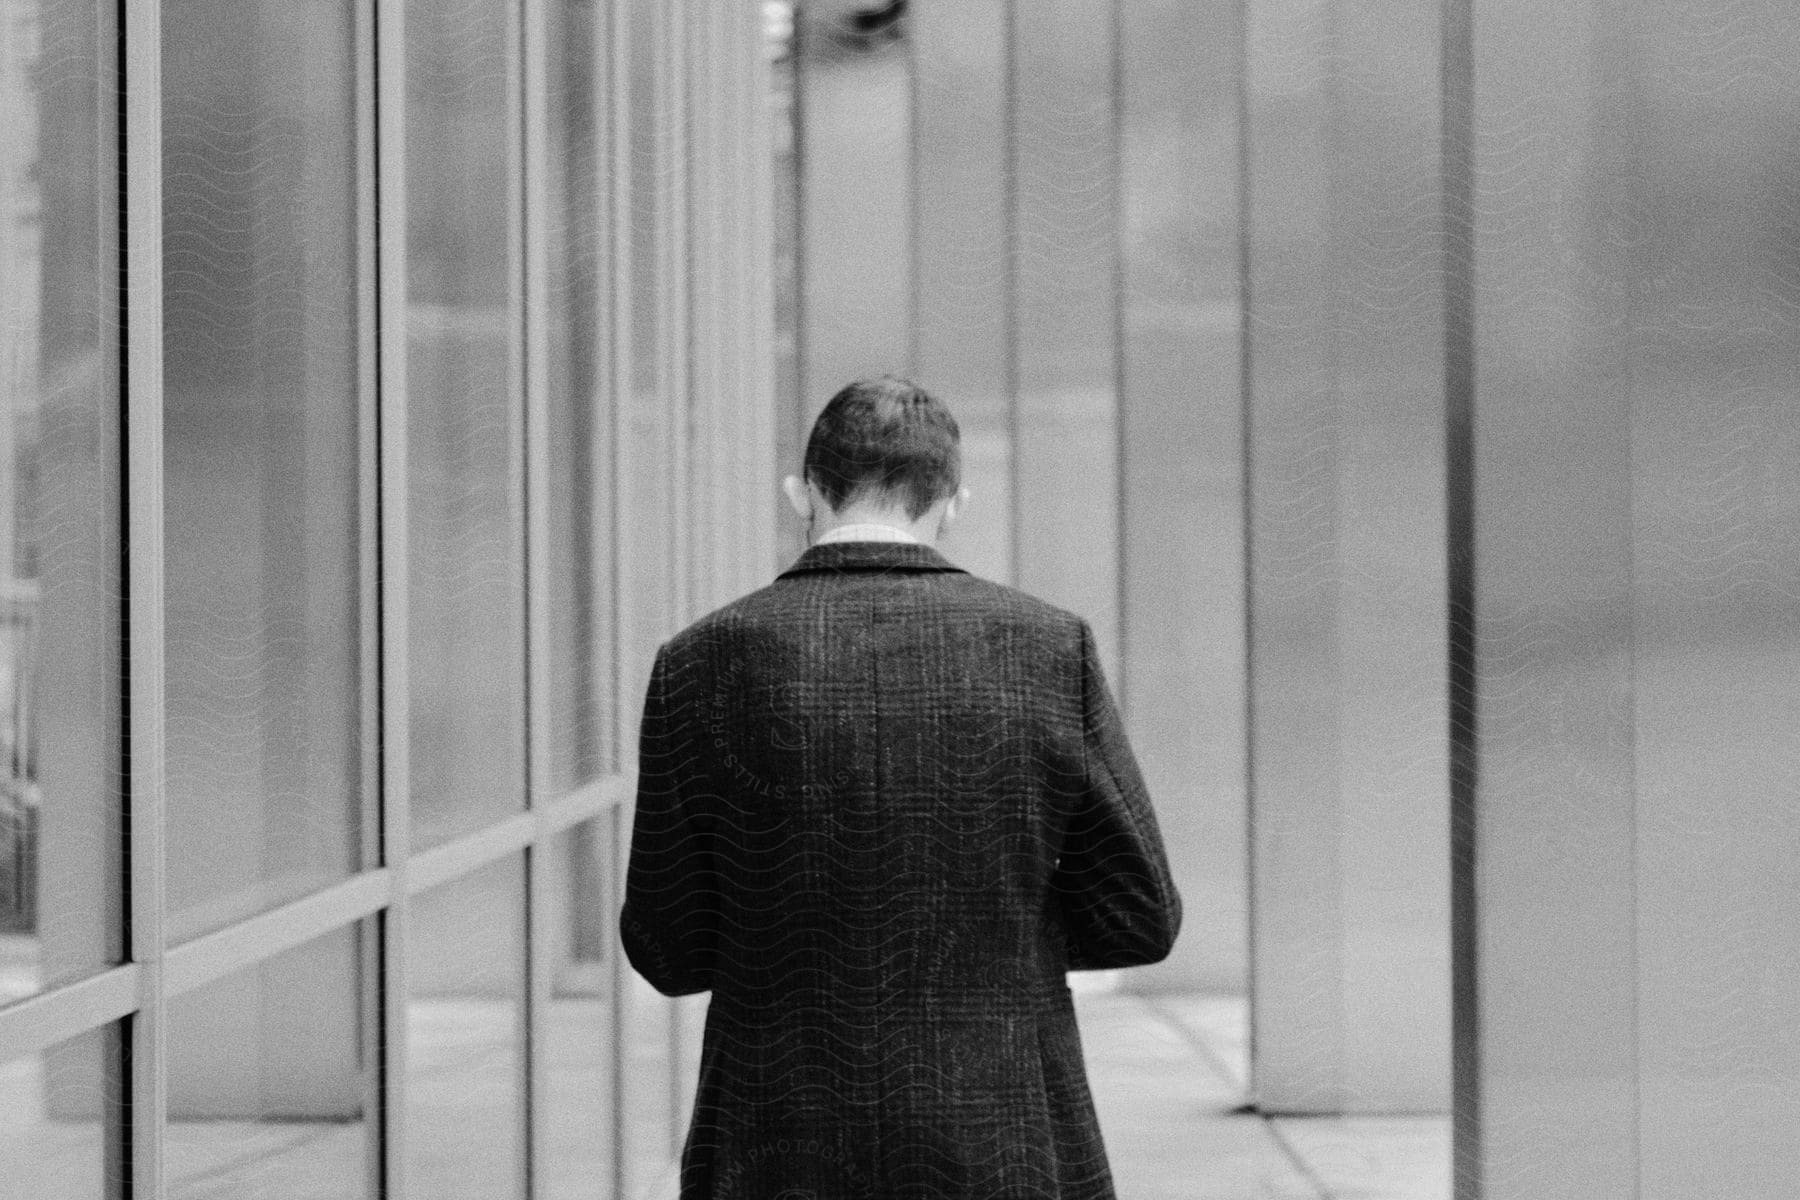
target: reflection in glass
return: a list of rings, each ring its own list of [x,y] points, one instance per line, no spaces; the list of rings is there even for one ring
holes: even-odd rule
[[[610,732],[614,618],[610,601],[611,567],[613,396],[607,384],[611,350],[604,294],[608,240],[602,217],[604,131],[599,119],[598,15],[592,3],[571,3],[554,9],[548,66],[549,199],[544,211],[548,294],[548,376],[550,652],[548,764],[552,794],[560,794],[615,768]]]
[[[116,1092],[109,1080],[108,1064],[117,1059],[117,1026],[106,1026],[66,1042],[0,1064],[0,1113],[5,1121],[4,1136],[0,1136],[0,1185],[8,1196],[30,1197],[34,1200],[95,1200],[119,1193],[120,1184],[107,1160],[105,1118]]]
[[[678,401],[677,338],[674,317],[682,297],[680,278],[670,261],[681,211],[674,190],[681,168],[668,91],[671,85],[662,55],[671,35],[669,11],[658,5],[626,5],[624,27],[627,101],[623,115],[628,153],[629,212],[620,233],[628,258],[629,299],[626,308],[629,382],[620,398],[620,510],[629,517],[619,523],[619,557],[624,584],[617,592],[622,626],[636,630],[664,630],[679,602],[670,547],[677,542],[670,472],[678,415],[686,401]],[[621,677],[619,728],[636,732],[643,686],[650,667],[648,637],[624,638],[619,647]]]
[[[412,1076],[408,1087],[407,1162],[409,1194],[448,1200],[503,1200],[523,1193],[522,1037],[520,1019],[524,986],[523,861],[515,856],[415,896],[408,933],[408,1060]]]
[[[106,290],[116,207],[112,176],[101,172],[103,128],[112,119],[114,84],[100,41],[112,7],[85,0],[12,0],[1,7],[0,58],[0,1005],[91,972],[119,958],[115,705],[118,625],[116,391],[110,293]]]
[[[170,934],[177,939],[207,930],[343,878],[355,865],[359,783],[358,496],[354,83],[352,8],[348,0],[186,0],[165,6],[163,28],[168,832]]]
[[[543,1028],[549,1097],[546,1136],[549,1157],[544,1175],[548,1200],[576,1200],[597,1194],[612,1177],[612,1080],[609,1053],[615,1032],[607,958],[614,909],[609,897],[608,868],[614,851],[616,809],[575,827],[553,844],[544,859],[554,876],[549,891],[555,908],[549,923],[553,940],[545,949],[554,965],[550,1006]]]
[[[778,414],[800,410],[799,310],[800,264],[799,229],[799,122],[795,6],[793,0],[764,0],[764,49],[769,63],[769,127],[772,167],[772,273],[775,394]],[[785,465],[801,460],[798,422],[778,419],[776,433],[779,462]],[[778,506],[777,530],[797,540],[798,532],[788,522],[785,502],[778,494],[769,501]],[[792,557],[786,550],[799,548],[796,541],[783,545],[782,563]]]
[[[406,8],[407,335],[409,484],[412,812],[417,846],[440,841],[523,807],[523,638],[521,558],[517,515],[518,479],[517,423],[511,398],[513,305],[510,274],[508,12],[503,0],[416,0]]]
[[[169,1060],[168,1127],[164,1142],[170,1200],[350,1200],[368,1194],[370,1139],[374,1125],[368,1103],[373,1062],[359,1033],[358,961],[363,928],[343,928],[170,1000],[166,1040]]]
[[[764,0],[764,49],[768,64],[768,124],[772,170],[770,176],[772,373],[775,410],[774,446],[779,473],[789,473],[801,460],[807,431],[802,426],[806,372],[801,357],[802,328],[801,295],[802,291],[800,149],[802,141],[797,16],[793,0]],[[785,568],[805,547],[803,528],[792,516],[785,499],[772,488],[769,503],[775,506],[776,569]]]

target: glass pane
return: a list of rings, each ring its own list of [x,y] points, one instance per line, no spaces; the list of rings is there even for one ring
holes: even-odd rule
[[[120,958],[116,713],[118,647],[116,381],[110,294],[116,200],[111,173],[99,170],[116,99],[109,52],[102,54],[103,7],[88,0],[15,0],[0,9],[0,344],[0,1004],[92,972]]]
[[[519,458],[511,356],[513,320],[511,270],[508,5],[499,0],[414,0],[406,8],[407,342],[410,523],[411,775],[415,845],[435,843],[523,807],[523,604],[518,509]]]
[[[549,763],[552,792],[561,793],[614,769],[610,717],[615,614],[608,602],[611,568],[613,396],[607,384],[610,315],[603,294],[609,231],[602,226],[601,189],[607,176],[601,158],[605,143],[598,105],[605,82],[599,75],[597,13],[593,3],[571,3],[555,7],[548,66],[550,198],[545,213],[549,299],[548,357],[550,646]]]
[[[635,733],[656,639],[673,631],[670,623],[680,601],[670,548],[677,539],[671,480],[676,464],[673,453],[686,400],[677,398],[673,358],[676,348],[676,275],[669,262],[672,227],[683,217],[673,183],[683,169],[677,153],[681,143],[671,128],[677,116],[666,97],[670,84],[663,60],[673,36],[671,12],[661,5],[620,5],[626,19],[617,35],[625,41],[627,104],[622,115],[628,158],[629,212],[620,234],[629,264],[627,314],[629,383],[620,399],[618,430],[621,443],[619,554],[623,584],[616,593],[623,627],[637,633],[619,644],[620,674],[627,682],[621,693],[620,728]],[[626,745],[624,757],[630,762],[636,748]]]
[[[352,7],[347,0],[180,0],[163,6],[164,191],[169,909],[171,937],[191,936],[341,879],[356,866],[360,779],[357,261]]]
[[[166,1163],[170,1200],[350,1199],[369,1194],[374,1061],[360,1030],[360,968],[365,926],[342,928],[169,1001],[166,1037],[169,1067]]]
[[[114,1109],[116,1090],[109,1078],[109,1064],[118,1061],[116,1024],[0,1064],[0,1114],[4,1114],[6,1135],[0,1138],[0,1178],[8,1194],[40,1200],[95,1200],[121,1192],[116,1163],[108,1163],[106,1115]]]
[[[498,1200],[523,1194],[522,1030],[521,1017],[524,984],[523,861],[516,856],[418,895],[411,910],[408,952],[408,1052],[411,1074],[407,1135],[408,1193],[443,1200]]]
[[[775,445],[780,472],[786,474],[801,461],[804,439],[797,416],[803,409],[799,332],[800,325],[799,166],[799,122],[795,0],[763,0],[764,44],[769,66],[768,114],[771,164],[773,372],[776,413]],[[773,490],[768,502],[776,507],[777,567],[783,570],[804,547],[802,531],[783,496]]]
[[[544,1171],[547,1200],[583,1200],[606,1191],[613,1177],[611,1049],[617,1036],[609,983],[615,907],[611,894],[616,812],[608,812],[570,830],[552,844],[545,859],[552,873],[552,943],[545,948],[554,966],[549,1010],[543,1031],[549,1094],[546,1135],[549,1158]]]

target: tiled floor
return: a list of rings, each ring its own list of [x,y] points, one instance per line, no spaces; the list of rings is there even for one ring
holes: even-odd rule
[[[1090,1074],[1121,1200],[1450,1200],[1448,1118],[1269,1118],[1236,1111],[1244,1101],[1248,1067],[1246,1006],[1241,996],[1142,997],[1102,992],[1076,998]]]
[[[1449,1200],[1449,1121],[1429,1118],[1266,1118],[1241,1111],[1247,1073],[1245,1003],[1236,996],[1139,996],[1078,990],[1076,1001],[1089,1072],[1121,1200]],[[488,1103],[494,1080],[512,1079],[513,1010],[505,1003],[418,1001],[410,1043],[414,1069],[410,1172],[432,1200],[489,1200],[508,1193],[506,1103]],[[367,1193],[367,1122],[173,1120],[166,1144],[171,1196],[179,1200],[345,1200]],[[52,1200],[99,1194],[101,1091],[96,1053],[57,1058],[31,1056],[0,1067],[0,1196]],[[570,1000],[551,1006],[546,1191],[551,1200],[600,1195],[611,1173],[601,1135],[607,1123],[602,1076],[604,1009],[601,1003]],[[626,1114],[633,1147],[634,1200],[666,1200],[674,1195],[671,1095],[655,1086]],[[651,1079],[666,1051],[659,1037],[632,1042],[633,1070]]]

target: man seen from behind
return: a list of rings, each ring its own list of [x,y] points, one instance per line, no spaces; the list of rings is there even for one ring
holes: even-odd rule
[[[702,618],[659,647],[646,696],[622,935],[631,964],[665,995],[710,992],[696,1098],[681,1161],[681,1200],[1014,1200],[1112,1200],[1114,1190],[1086,1076],[1066,972],[1154,963],[1168,955],[1182,918],[1161,835],[1085,618],[952,565],[934,546],[963,504],[957,423],[942,403],[913,384],[889,376],[848,385],[821,412],[787,496],[808,527],[810,547],[769,585]]]

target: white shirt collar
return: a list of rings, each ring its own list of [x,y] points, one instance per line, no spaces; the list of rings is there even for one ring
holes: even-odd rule
[[[815,545],[833,542],[854,541],[899,542],[918,544],[919,539],[906,530],[888,524],[869,522],[859,522],[836,526],[813,541]]]

